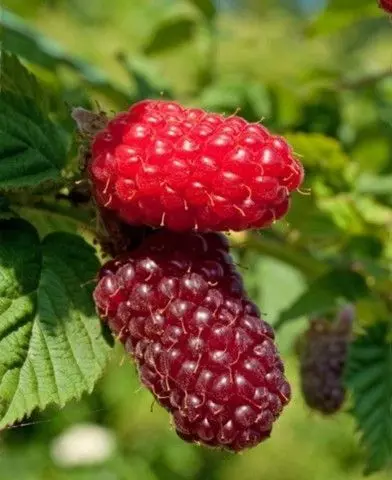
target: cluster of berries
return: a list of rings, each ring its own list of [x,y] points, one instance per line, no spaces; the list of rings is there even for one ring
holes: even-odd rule
[[[136,245],[126,239],[122,244],[121,253],[102,267],[94,294],[98,312],[135,361],[141,381],[153,394],[157,402],[172,414],[174,427],[181,438],[187,441],[238,451],[254,446],[269,436],[274,422],[290,399],[290,387],[284,375],[284,368],[274,343],[274,331],[261,319],[259,310],[247,297],[241,278],[234,265],[225,236],[221,232],[267,227],[288,212],[291,192],[298,189],[303,180],[303,168],[284,139],[273,135],[260,124],[251,124],[237,116],[225,117],[166,101],[145,100],[113,118],[94,136],[87,168],[96,205],[109,221],[105,221],[108,231],[121,232],[112,224],[149,230]]]

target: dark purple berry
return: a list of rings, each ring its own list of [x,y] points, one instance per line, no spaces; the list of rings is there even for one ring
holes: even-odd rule
[[[290,399],[290,387],[284,376],[284,368],[274,343],[274,333],[271,327],[259,317],[257,307],[248,299],[230,256],[225,238],[221,234],[171,233],[163,230],[149,236],[138,249],[104,266],[94,296],[98,311],[135,360],[142,383],[153,393],[159,403],[171,413],[177,433],[183,440],[236,451],[255,446],[269,437],[274,422]]]

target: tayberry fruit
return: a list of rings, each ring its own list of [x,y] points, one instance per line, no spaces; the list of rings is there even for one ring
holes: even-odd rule
[[[325,414],[332,414],[338,411],[344,403],[345,397],[345,389],[343,381],[343,377],[348,351],[353,315],[353,309],[349,306],[342,311],[338,319],[334,323],[322,318],[314,319],[304,337],[300,347],[300,362],[302,391],[305,401],[309,407]]]
[[[142,383],[150,389],[157,401],[172,414],[174,427],[181,438],[187,441],[238,451],[257,445],[269,436],[274,422],[290,399],[290,387],[284,376],[284,368],[274,343],[273,329],[260,318],[258,309],[246,296],[241,279],[229,254],[225,237],[218,233],[174,233],[160,231],[150,235],[139,248],[108,263],[101,270],[99,282],[95,289],[94,297],[99,313],[135,360]]]
[[[386,12],[392,14],[392,0],[378,0],[379,6]]]
[[[237,116],[225,117],[193,108],[187,109],[177,103],[159,100],[147,100],[135,104],[126,112],[119,113],[95,136],[91,150],[91,158],[88,168],[96,204],[116,212],[119,218],[133,225],[145,224],[154,227],[165,227],[174,231],[238,231],[251,228],[264,228],[285,215],[289,209],[290,193],[299,187],[303,179],[303,168],[293,155],[291,148],[282,137],[272,135],[263,125],[250,123]]]

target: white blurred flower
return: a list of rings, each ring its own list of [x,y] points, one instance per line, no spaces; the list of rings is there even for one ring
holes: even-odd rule
[[[107,460],[113,453],[116,447],[114,435],[107,428],[92,424],[79,424],[69,428],[53,440],[51,447],[51,457],[56,464],[63,467],[72,467],[76,466],[98,464]]]

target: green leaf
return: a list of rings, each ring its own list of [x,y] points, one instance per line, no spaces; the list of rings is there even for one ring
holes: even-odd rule
[[[245,91],[243,82],[239,80],[231,81],[224,80],[226,81],[214,83],[203,89],[202,93],[198,99],[197,102],[201,107],[209,110],[222,112],[229,114],[236,111],[239,105],[243,105],[244,101],[244,95]]]
[[[13,204],[13,210],[23,218],[33,223],[39,233],[41,238],[50,233],[57,231],[82,234],[85,239],[87,235],[94,235],[91,221],[93,216],[92,212],[80,206],[76,208],[66,200],[57,199],[56,201],[35,201],[30,198],[29,204],[21,205]]]
[[[71,399],[79,399],[84,392],[91,392],[105,365],[109,348],[102,336],[99,321],[95,315],[92,297],[92,282],[99,266],[94,250],[79,237],[71,234],[56,233],[48,235],[41,243],[35,229],[24,220],[13,220],[0,222],[0,429],[23,418],[37,408],[42,409],[52,403],[62,406]]]
[[[328,215],[338,228],[347,233],[356,234],[362,234],[365,228],[364,218],[361,210],[358,209],[354,198],[343,194],[332,196],[329,191],[328,194],[318,201],[317,205],[320,210]]]
[[[359,190],[361,182],[369,183],[371,188],[377,180],[383,181],[383,175],[379,174],[387,168],[390,158],[389,152],[390,148],[390,140],[385,134],[379,120],[380,112],[375,108],[376,100],[357,95],[363,102],[347,100],[347,104],[345,118],[345,124],[342,128],[342,131],[353,132],[355,143],[350,153],[351,158],[357,165],[357,171],[361,173],[355,185]],[[361,118],[363,115],[366,120],[361,124]],[[369,163],[369,158],[373,159]]]
[[[257,296],[253,299],[261,306],[264,319],[274,326],[279,317],[279,313],[286,308],[303,292],[306,287],[306,282],[304,276],[296,269],[287,264],[272,258],[257,256],[249,265],[253,266],[245,273],[251,277],[258,287],[259,291],[259,300]],[[278,339],[279,345],[279,349],[282,354],[291,352],[293,337],[304,327],[300,322],[294,322],[286,329],[280,330]],[[254,266],[258,268],[257,274],[253,274]],[[283,290],[286,295],[280,295]],[[279,290],[275,287],[279,285]]]
[[[208,110],[217,111],[230,115],[238,110],[239,105],[241,104],[240,115],[250,121],[260,121],[261,118],[270,116],[272,108],[270,96],[268,91],[263,85],[247,81],[240,77],[238,77],[213,83],[203,90],[202,93],[197,100],[197,104]]]
[[[366,330],[365,335],[359,336],[351,346],[349,356],[346,374],[346,381],[353,394],[353,406],[352,411],[361,432],[362,442],[367,452],[367,468],[366,473],[370,474],[383,468],[392,466],[392,344],[387,341],[388,329],[387,324],[377,324]]]
[[[359,21],[373,18],[381,15],[381,10],[378,6],[376,1],[372,0],[355,0],[355,7],[354,9],[352,0],[330,0],[327,8],[308,28],[308,32],[310,35],[331,34],[343,28],[347,28]]]
[[[301,162],[303,162],[305,166],[312,167],[317,167],[324,170],[338,171],[346,167],[349,162],[349,158],[343,150],[339,142],[335,139],[319,133],[289,133],[285,136],[297,155],[301,155]]]
[[[34,100],[35,105],[40,107],[43,112],[48,113],[49,111],[49,96],[47,92],[37,80],[35,76],[27,70],[16,56],[3,51],[0,54],[1,73],[0,78],[0,87],[15,94],[27,97]]]
[[[29,98],[20,96],[10,92],[2,91],[0,95],[0,134],[2,139],[0,145],[0,192],[24,188],[37,189],[47,182],[59,182],[61,178],[61,171],[67,161],[65,141],[59,130],[49,119],[45,117],[35,103]]]
[[[384,205],[369,197],[362,195],[358,195],[353,198],[353,200],[355,207],[365,221],[372,225],[377,225],[382,226],[384,230],[386,226],[391,222],[391,215],[392,213],[390,208]]]
[[[0,196],[0,220],[4,220],[13,218],[17,216],[12,210],[11,210],[9,201],[7,198]]]
[[[273,234],[263,231],[247,235],[245,242],[233,236],[230,239],[233,246],[238,248],[256,252],[261,255],[268,256],[287,264],[298,270],[311,281],[315,280],[326,272],[328,268],[325,264],[302,250],[290,245],[287,241],[280,238]]]
[[[362,194],[375,195],[385,195],[392,196],[392,175],[382,175],[378,176],[374,175],[368,175],[366,174],[361,176],[358,180],[357,187],[357,192]]]
[[[290,210],[286,218],[292,231],[294,228],[302,242],[309,246],[317,246],[319,247],[334,244],[340,244],[345,232],[335,222],[331,214],[322,211],[317,204],[313,195],[298,195],[293,198]]]
[[[363,277],[358,273],[347,270],[336,268],[321,276],[311,283],[305,292],[297,298],[291,306],[280,314],[279,320],[275,323],[277,328],[288,322],[305,315],[310,315],[328,310],[334,306],[340,300],[352,302],[359,298],[365,297],[369,294],[369,290]]]
[[[153,33],[149,42],[144,48],[144,53],[148,55],[154,54],[158,54],[178,46],[189,41],[193,38],[195,27],[195,19],[183,15],[179,16],[176,15],[169,18],[161,22],[161,23]]]
[[[132,99],[130,97],[127,91],[112,83],[104,72],[94,67],[80,59],[70,55],[58,44],[32,28],[20,18],[5,9],[0,8],[0,25],[2,32],[2,48],[19,56],[34,64],[38,65],[51,71],[55,71],[61,66],[67,66],[78,74],[83,82],[96,91],[115,101],[120,105],[128,105]]]
[[[216,8],[212,0],[188,0],[199,9],[206,19],[210,21],[213,20],[217,12]]]
[[[135,82],[137,92],[135,101],[147,98],[166,98],[173,99],[174,95],[170,86],[165,82],[151,63],[143,58],[138,58],[134,56],[131,58],[124,54],[118,54],[118,60],[127,72],[131,80]]]
[[[68,105],[71,104],[85,104],[83,96],[87,94],[83,91],[75,101],[69,98],[69,92],[59,85],[54,85],[48,82],[44,84],[40,81],[23,65],[18,57],[13,54],[4,51],[0,52],[1,60],[0,89],[11,92],[17,96],[26,97],[33,101],[35,106],[46,116],[50,115],[51,119],[60,124],[67,130],[72,133],[74,132],[74,122],[71,118]]]
[[[370,235],[359,235],[350,237],[349,238],[348,242],[345,246],[343,251],[345,255],[351,258],[364,260],[369,259],[376,260],[382,256],[383,250],[383,243],[377,237]]]

